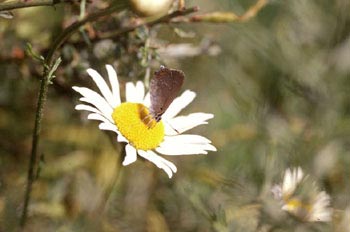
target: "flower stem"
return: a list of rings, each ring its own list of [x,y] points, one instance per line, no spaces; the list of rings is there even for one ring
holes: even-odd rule
[[[21,228],[25,225],[27,217],[28,206],[30,199],[32,188],[33,183],[35,179],[35,168],[37,157],[37,148],[38,142],[40,138],[41,122],[43,114],[43,109],[47,94],[48,88],[48,84],[47,71],[44,71],[44,77],[41,81],[38,99],[37,105],[37,109],[35,118],[34,129],[32,137],[32,147],[29,165],[27,180],[27,184],[24,201],[24,205],[20,221]]]
[[[34,127],[32,138],[32,146],[29,164],[26,189],[24,198],[24,202],[22,214],[20,220],[20,226],[24,227],[27,221],[28,210],[28,206],[30,201],[32,189],[33,184],[35,180],[35,168],[37,161],[37,149],[40,138],[41,122],[42,121],[44,105],[47,98],[48,87],[51,81],[52,75],[52,70],[55,65],[53,65],[54,58],[54,54],[63,43],[75,32],[83,25],[88,22],[94,21],[101,17],[108,15],[116,11],[124,10],[127,6],[123,2],[117,5],[114,5],[98,12],[89,15],[83,19],[76,22],[71,25],[64,30],[62,32],[53,43],[45,59],[45,63],[39,91],[36,112]]]

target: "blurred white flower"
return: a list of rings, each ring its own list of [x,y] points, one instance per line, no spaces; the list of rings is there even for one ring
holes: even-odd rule
[[[101,75],[96,71],[92,69],[86,70],[100,90],[101,94],[87,88],[74,86],[73,89],[84,96],[79,100],[89,104],[80,104],[76,105],[75,109],[89,111],[88,119],[102,121],[99,125],[99,129],[112,131],[117,134],[117,141],[127,143],[125,149],[126,155],[122,164],[125,166],[137,161],[137,154],[153,163],[159,168],[164,170],[170,178],[177,170],[176,166],[171,162],[163,158],[158,154],[175,156],[180,155],[207,154],[208,151],[216,151],[216,149],[207,138],[199,135],[187,134],[181,134],[184,132],[202,124],[208,124],[207,120],[214,118],[213,114],[199,112],[190,114],[186,116],[177,116],[180,111],[193,101],[196,95],[194,92],[187,90],[174,100],[163,115],[162,119],[159,123],[154,122],[154,126],[150,127],[142,120],[149,115],[150,97],[149,93],[145,94],[144,84],[139,80],[135,85],[130,82],[126,83],[126,102],[121,102],[118,78],[116,72],[111,65],[106,65],[111,89],[107,84]]]
[[[291,214],[303,221],[315,222],[318,221],[331,221],[332,217],[332,210],[330,207],[330,197],[327,193],[323,191],[319,192],[316,187],[314,183],[306,182],[307,176],[304,176],[302,169],[299,167],[291,169],[288,168],[285,172],[284,177],[282,184],[277,185],[273,186],[271,190],[275,198],[280,201],[282,205],[281,209],[286,211]]]

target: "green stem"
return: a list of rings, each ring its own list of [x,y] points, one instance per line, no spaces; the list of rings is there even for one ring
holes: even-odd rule
[[[83,25],[88,22],[94,21],[102,17],[110,14],[116,11],[124,10],[127,6],[123,3],[115,5],[95,13],[89,15],[83,19],[74,23],[68,27],[64,30],[62,32],[53,43],[46,57],[45,61],[46,65],[45,65],[41,81],[38,99],[33,133],[32,138],[32,147],[29,164],[26,190],[24,200],[24,204],[22,213],[20,221],[20,226],[23,227],[25,226],[27,220],[28,210],[28,206],[31,198],[32,186],[35,180],[35,168],[37,161],[37,149],[40,138],[41,122],[42,121],[44,105],[47,98],[48,86],[50,82],[50,70],[52,66],[54,59],[54,54],[63,43],[75,32]]]
[[[32,188],[33,183],[35,179],[35,168],[37,157],[37,147],[40,136],[41,125],[41,121],[43,113],[43,107],[46,100],[46,97],[48,89],[48,81],[46,77],[47,73],[46,69],[45,71],[44,78],[42,78],[40,86],[39,94],[38,98],[36,115],[35,120],[32,143],[32,147],[29,165],[27,180],[27,185],[25,194],[24,203],[20,224],[22,227],[25,225],[27,216],[28,206],[31,194]]]

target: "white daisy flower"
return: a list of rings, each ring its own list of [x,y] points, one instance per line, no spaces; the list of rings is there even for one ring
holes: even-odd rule
[[[317,221],[330,221],[332,218],[332,210],[330,207],[330,197],[325,191],[318,192],[315,183],[306,182],[307,176],[304,176],[302,169],[298,167],[290,170],[289,168],[285,171],[284,178],[282,184],[276,185],[271,190],[273,194],[276,199],[281,201],[282,206],[281,209],[291,214],[304,221],[314,222]]]
[[[145,94],[145,88],[143,83],[139,80],[135,85],[130,82],[126,83],[126,101],[122,102],[120,96],[119,84],[116,71],[111,65],[106,65],[110,86],[110,88],[101,75],[96,71],[92,69],[86,70],[100,90],[101,94],[85,87],[78,87],[74,86],[73,89],[82,95],[80,101],[88,104],[80,104],[76,105],[75,109],[89,111],[88,119],[101,121],[98,127],[102,130],[108,130],[117,133],[117,141],[127,143],[125,149],[126,155],[122,164],[125,166],[137,161],[137,154],[153,163],[159,168],[165,171],[170,179],[177,170],[176,166],[158,154],[175,156],[180,155],[206,154],[210,151],[216,151],[216,149],[207,138],[199,135],[187,134],[181,134],[184,132],[202,124],[208,124],[207,120],[214,118],[213,114],[199,112],[190,114],[185,116],[177,116],[180,112],[184,108],[193,101],[196,95],[193,91],[187,90],[174,100],[166,111],[162,116],[163,119],[150,128],[143,120],[149,114],[150,100],[150,93]]]

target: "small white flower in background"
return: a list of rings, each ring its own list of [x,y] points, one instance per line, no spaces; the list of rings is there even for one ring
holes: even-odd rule
[[[277,185],[273,186],[271,190],[275,198],[280,201],[282,205],[281,209],[289,213],[303,221],[315,222],[318,221],[331,221],[332,217],[332,210],[330,207],[330,202],[331,198],[326,192],[318,190],[314,182],[307,181],[307,176],[304,176],[302,169],[299,167],[291,169],[288,168],[285,172],[284,177],[282,184]]]
[[[111,65],[106,65],[109,81],[111,89],[107,84],[101,75],[96,71],[92,69],[86,70],[100,90],[101,94],[87,88],[74,86],[73,89],[84,96],[79,100],[88,104],[77,104],[75,109],[89,111],[88,119],[101,121],[98,127],[102,130],[108,130],[116,133],[118,142],[123,142],[127,143],[125,148],[126,154],[125,158],[122,164],[125,166],[137,161],[137,154],[153,163],[159,168],[165,171],[170,179],[177,170],[176,166],[171,162],[163,158],[158,154],[175,156],[180,155],[206,154],[210,151],[216,151],[216,149],[207,138],[199,135],[187,134],[181,134],[184,132],[202,124],[208,124],[207,120],[214,118],[213,114],[199,112],[190,114],[185,116],[177,116],[180,112],[184,108],[193,101],[196,95],[194,92],[187,90],[174,100],[166,111],[162,116],[162,121],[157,123],[152,128],[148,127],[142,119],[149,114],[150,100],[150,93],[145,94],[145,88],[143,83],[139,80],[135,85],[130,82],[126,83],[126,101],[121,103],[119,84],[116,71]]]

